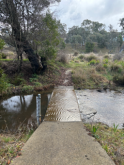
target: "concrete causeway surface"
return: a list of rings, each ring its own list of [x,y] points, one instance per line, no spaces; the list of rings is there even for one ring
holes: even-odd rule
[[[56,88],[55,88],[52,94],[52,96],[49,104],[47,109],[44,121],[58,121],[62,122],[73,121],[81,121],[79,109],[77,100],[75,92],[73,87],[71,86],[66,87],[60,86]]]
[[[93,137],[89,136],[84,128],[83,123],[80,119],[78,106],[76,96],[72,87],[59,87],[53,91],[53,94],[47,110],[45,121],[40,125],[30,138],[25,145],[22,150],[22,156],[14,159],[11,165],[114,165],[114,163],[100,145]],[[57,105],[56,99],[59,103]],[[70,115],[72,117],[67,117]]]

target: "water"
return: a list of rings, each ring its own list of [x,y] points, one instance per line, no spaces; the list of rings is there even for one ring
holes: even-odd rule
[[[92,108],[94,108],[97,112],[97,113],[93,118],[92,116],[92,121],[102,122],[110,126],[113,126],[114,122],[116,125],[119,124],[119,127],[117,128],[122,128],[122,124],[124,123],[124,96],[123,92],[121,93],[119,93],[115,91],[106,90],[108,91],[99,92],[96,90],[83,90],[81,91],[76,91],[76,93],[79,98],[80,102],[83,105],[81,106],[86,106]]]
[[[0,129],[5,129],[7,125],[8,129],[12,131],[18,130],[17,129],[21,123],[25,123],[27,125],[31,125],[36,124],[36,98],[37,94],[31,94],[29,95],[22,95],[12,96],[8,98],[3,98],[5,99],[0,100]],[[48,104],[50,98],[51,92],[52,94],[52,88],[51,90],[44,92],[40,93],[41,95],[41,111],[42,119],[44,118]]]
[[[60,87],[55,88],[52,94],[52,97],[49,104],[46,115],[44,120],[47,121],[52,121],[56,122],[57,121],[64,122],[81,121],[78,105],[78,104],[75,93],[73,87],[68,87],[70,86],[64,87],[58,86]]]
[[[119,128],[122,128],[122,124],[124,123],[124,95],[122,91],[122,93],[118,93],[114,91],[107,91],[99,92],[95,90],[83,90],[81,91],[76,91],[76,93],[80,99],[80,103],[85,107],[86,106],[92,108],[94,108],[97,112],[97,113],[92,120],[102,122],[109,125],[109,126],[113,126],[113,123],[118,124],[119,124]],[[0,129],[5,129],[7,124],[9,130],[14,131],[16,131],[20,124],[24,122],[27,125],[31,125],[36,124],[36,98],[37,94],[32,94],[28,95],[23,95],[11,96],[7,98],[0,100]],[[80,114],[77,107],[76,102],[74,98],[74,94],[71,93],[71,91],[58,91],[53,92],[53,98],[51,101],[51,106],[48,107],[48,103],[53,90],[51,88],[51,90],[44,92],[41,93],[41,110],[42,120],[47,121],[80,121]],[[47,106],[48,108],[47,113],[46,112]]]

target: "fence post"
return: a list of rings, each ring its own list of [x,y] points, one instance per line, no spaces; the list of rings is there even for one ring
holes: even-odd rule
[[[41,116],[41,95],[39,93],[37,97],[36,95],[36,111],[37,123],[38,127],[40,123],[40,121],[39,120]]]

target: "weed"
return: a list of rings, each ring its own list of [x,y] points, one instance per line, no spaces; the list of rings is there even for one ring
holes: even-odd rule
[[[116,132],[119,125],[120,124],[116,125],[115,126],[115,122],[113,125],[113,129],[114,133]]]
[[[108,153],[109,149],[108,150],[108,145],[106,144],[102,146],[103,148],[103,150],[104,148],[107,153]]]
[[[6,143],[8,143],[10,140],[10,138],[5,138],[2,140]]]

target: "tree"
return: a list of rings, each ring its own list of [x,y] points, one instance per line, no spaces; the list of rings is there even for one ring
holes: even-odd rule
[[[75,49],[77,44],[82,42],[82,37],[79,35],[73,35],[71,38],[71,43],[75,45]]]
[[[0,92],[2,95],[2,92],[4,89],[5,91],[8,86],[6,85],[8,85],[7,82],[6,76],[0,66]],[[1,38],[0,41],[0,50],[2,50],[4,45],[5,45],[5,43]],[[1,58],[1,53],[0,55],[0,60]],[[1,62],[0,64],[1,66]]]
[[[88,42],[86,42],[86,44],[85,49],[87,53],[92,52],[94,47],[94,43]]]
[[[117,41],[119,45],[119,47],[120,49],[123,43],[123,39],[121,34],[117,37]]]
[[[40,60],[37,54],[35,54],[33,49],[32,46],[33,41],[30,37],[31,29],[32,29],[36,30],[38,27],[40,23],[41,17],[43,17],[42,11],[43,12],[51,3],[58,2],[60,1],[58,0],[34,0],[36,1],[32,0],[0,0],[0,22],[4,23],[3,24],[3,28],[10,29],[11,34],[12,38],[14,41],[16,49],[18,56],[18,60],[19,58],[21,59],[20,66],[21,68],[22,56],[23,51],[27,54],[28,58],[31,63],[33,70],[35,73],[39,73],[42,69],[43,68]]]

